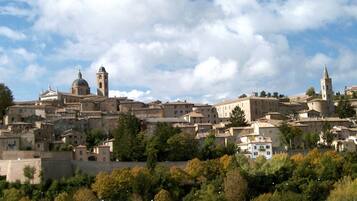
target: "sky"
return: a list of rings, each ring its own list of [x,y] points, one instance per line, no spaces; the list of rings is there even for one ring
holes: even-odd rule
[[[100,66],[104,66],[109,74],[110,96],[123,96],[147,102],[154,100],[183,100],[206,103],[215,103],[225,99],[235,98],[244,93],[248,94],[263,90],[272,92],[277,91],[283,94],[292,95],[304,93],[308,87],[313,86],[318,91],[324,65],[327,65],[335,92],[343,90],[345,86],[357,85],[357,0],[182,0],[171,1],[165,0],[34,0],[0,0],[0,81],[6,84],[13,92],[16,101],[36,100],[41,92],[50,86],[60,91],[69,92],[73,81],[77,78],[78,69],[82,70],[83,77],[89,82],[92,94],[96,91],[95,74]]]

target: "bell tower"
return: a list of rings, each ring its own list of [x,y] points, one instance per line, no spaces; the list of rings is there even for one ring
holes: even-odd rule
[[[96,74],[97,86],[97,95],[99,96],[103,96],[108,97],[108,74],[103,66],[101,66]]]
[[[327,111],[328,115],[332,115],[334,112],[333,94],[332,84],[332,80],[329,76],[326,65],[325,65],[322,79],[321,80],[321,90],[322,100],[325,100],[326,102]]]

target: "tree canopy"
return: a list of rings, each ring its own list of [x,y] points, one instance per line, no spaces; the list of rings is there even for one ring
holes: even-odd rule
[[[229,126],[232,127],[240,127],[247,126],[248,124],[245,117],[244,111],[238,106],[236,106],[232,111],[231,115],[230,116],[229,121],[231,122]]]
[[[12,105],[13,105],[13,97],[12,92],[5,84],[1,83],[0,84],[0,119],[2,119],[5,112],[6,108]]]
[[[341,96],[337,106],[336,109],[336,113],[338,114],[339,118],[347,118],[354,117],[356,115],[356,111],[355,111],[347,97],[343,96]]]
[[[313,87],[309,87],[306,92],[305,94],[309,96],[310,97],[312,97],[316,95],[315,88]]]

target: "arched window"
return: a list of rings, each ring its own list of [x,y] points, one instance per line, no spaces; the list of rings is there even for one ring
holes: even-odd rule
[[[102,82],[99,83],[99,88],[102,88]]]

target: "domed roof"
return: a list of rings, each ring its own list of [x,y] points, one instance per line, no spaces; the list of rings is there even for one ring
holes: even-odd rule
[[[82,86],[83,87],[89,87],[89,86],[88,82],[84,79],[83,80],[82,75],[80,71],[79,71],[78,75],[78,79],[74,80],[72,84],[72,87]]]

